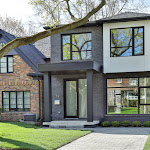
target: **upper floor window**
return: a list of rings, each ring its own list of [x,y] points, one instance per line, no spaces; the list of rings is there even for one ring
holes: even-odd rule
[[[80,34],[74,34],[62,35],[62,60],[78,60],[87,59],[91,59],[92,55],[92,40],[91,33],[84,33]]]
[[[111,29],[111,57],[126,56],[132,56],[143,55],[144,53],[144,27],[131,27],[133,28],[116,29]]]
[[[2,57],[0,60],[0,73],[12,73],[13,71],[13,56],[4,56],[6,57]]]
[[[30,91],[13,91],[9,92],[2,92],[3,108],[4,111],[30,111]]]
[[[13,56],[5,56],[6,57],[2,57],[0,60],[0,73],[12,73],[13,71]],[[4,42],[0,42],[0,49],[6,44]]]

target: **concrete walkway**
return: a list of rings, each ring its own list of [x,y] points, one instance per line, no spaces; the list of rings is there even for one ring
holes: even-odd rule
[[[150,128],[142,128],[144,127],[136,128],[132,127],[128,128],[121,127],[117,128],[112,127],[108,128],[97,127],[99,128],[90,129],[90,130],[94,130],[94,132],[90,134],[80,138],[58,149],[59,150],[143,150],[146,140],[147,142],[148,135],[150,132]]]

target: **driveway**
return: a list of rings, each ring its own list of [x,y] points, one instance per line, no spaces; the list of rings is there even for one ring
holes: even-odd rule
[[[59,150],[143,150],[146,140],[147,142],[148,135],[150,131],[150,128],[145,128],[141,127],[139,128],[129,127],[123,128],[125,127],[114,128],[116,127],[111,127],[107,128],[97,127],[98,128],[91,129],[89,130],[94,130],[94,132],[78,139],[58,149]]]

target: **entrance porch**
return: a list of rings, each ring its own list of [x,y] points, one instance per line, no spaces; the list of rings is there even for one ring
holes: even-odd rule
[[[72,126],[80,126],[82,127],[88,125],[94,125],[99,123],[100,118],[103,118],[104,107],[103,98],[103,76],[101,72],[101,66],[95,62],[91,61],[85,61],[83,62],[68,62],[52,64],[39,65],[39,70],[44,73],[44,101],[45,119],[43,125],[56,126],[65,126],[63,127]],[[93,91],[96,87],[96,92]]]

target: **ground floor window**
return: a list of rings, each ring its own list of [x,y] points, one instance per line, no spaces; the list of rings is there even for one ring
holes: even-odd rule
[[[118,79],[107,79],[107,114],[150,114],[150,78],[122,78],[122,82],[118,82]]]
[[[13,91],[9,92],[11,91],[7,92],[9,91],[6,91],[2,92],[2,99],[3,107],[3,111],[30,111],[30,91]]]

